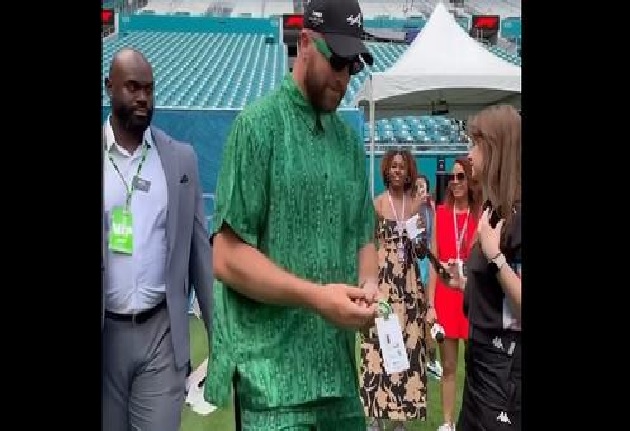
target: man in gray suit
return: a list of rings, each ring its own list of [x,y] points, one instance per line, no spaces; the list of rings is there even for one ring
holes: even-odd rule
[[[153,75],[151,66],[141,53],[132,49],[124,49],[115,54],[105,83],[113,111],[105,123],[104,201],[107,229],[107,250],[105,263],[103,350],[103,431],[175,431],[179,429],[184,398],[186,372],[190,354],[188,303],[190,285],[194,286],[206,328],[211,331],[211,257],[196,156],[191,146],[174,140],[150,124],[153,110]]]

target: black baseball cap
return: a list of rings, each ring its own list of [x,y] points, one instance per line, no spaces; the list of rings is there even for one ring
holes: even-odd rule
[[[366,64],[371,66],[373,62],[373,57],[361,39],[363,32],[363,15],[357,0],[310,0],[305,7],[303,23],[304,27],[320,33],[333,53],[338,56],[347,59],[351,59],[360,56]]]

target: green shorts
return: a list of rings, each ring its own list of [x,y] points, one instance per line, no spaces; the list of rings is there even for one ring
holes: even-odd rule
[[[245,410],[241,411],[242,431],[362,431],[366,430],[366,421],[363,407],[359,398],[332,398],[294,407],[283,407],[254,412]]]

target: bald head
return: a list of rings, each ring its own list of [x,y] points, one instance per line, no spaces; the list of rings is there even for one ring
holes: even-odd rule
[[[152,67],[142,53],[132,48],[123,48],[114,55],[110,66],[109,75],[105,80],[106,89],[111,102],[112,114],[121,126],[131,132],[138,134],[143,132],[150,124],[153,111],[153,78]]]
[[[152,69],[150,64],[143,54],[139,51],[133,48],[123,48],[116,52],[113,56],[109,71],[109,78],[112,79],[112,75],[114,75],[130,68],[138,68],[136,67],[147,68],[152,73]]]

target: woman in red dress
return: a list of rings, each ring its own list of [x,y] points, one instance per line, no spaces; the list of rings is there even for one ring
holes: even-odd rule
[[[481,206],[481,195],[477,187],[473,185],[471,165],[467,158],[460,158],[455,161],[449,180],[445,203],[436,208],[435,223],[431,240],[433,253],[450,274],[451,278],[448,284],[437,275],[435,269],[431,266],[428,288],[428,310],[426,316],[427,324],[432,325],[436,320],[444,329],[444,340],[439,346],[443,372],[441,383],[441,394],[444,422],[437,431],[455,431],[454,420],[454,412],[456,388],[456,373],[460,338],[466,342],[468,335],[468,322],[463,311],[463,291],[456,286],[465,280],[466,262],[477,227]]]

